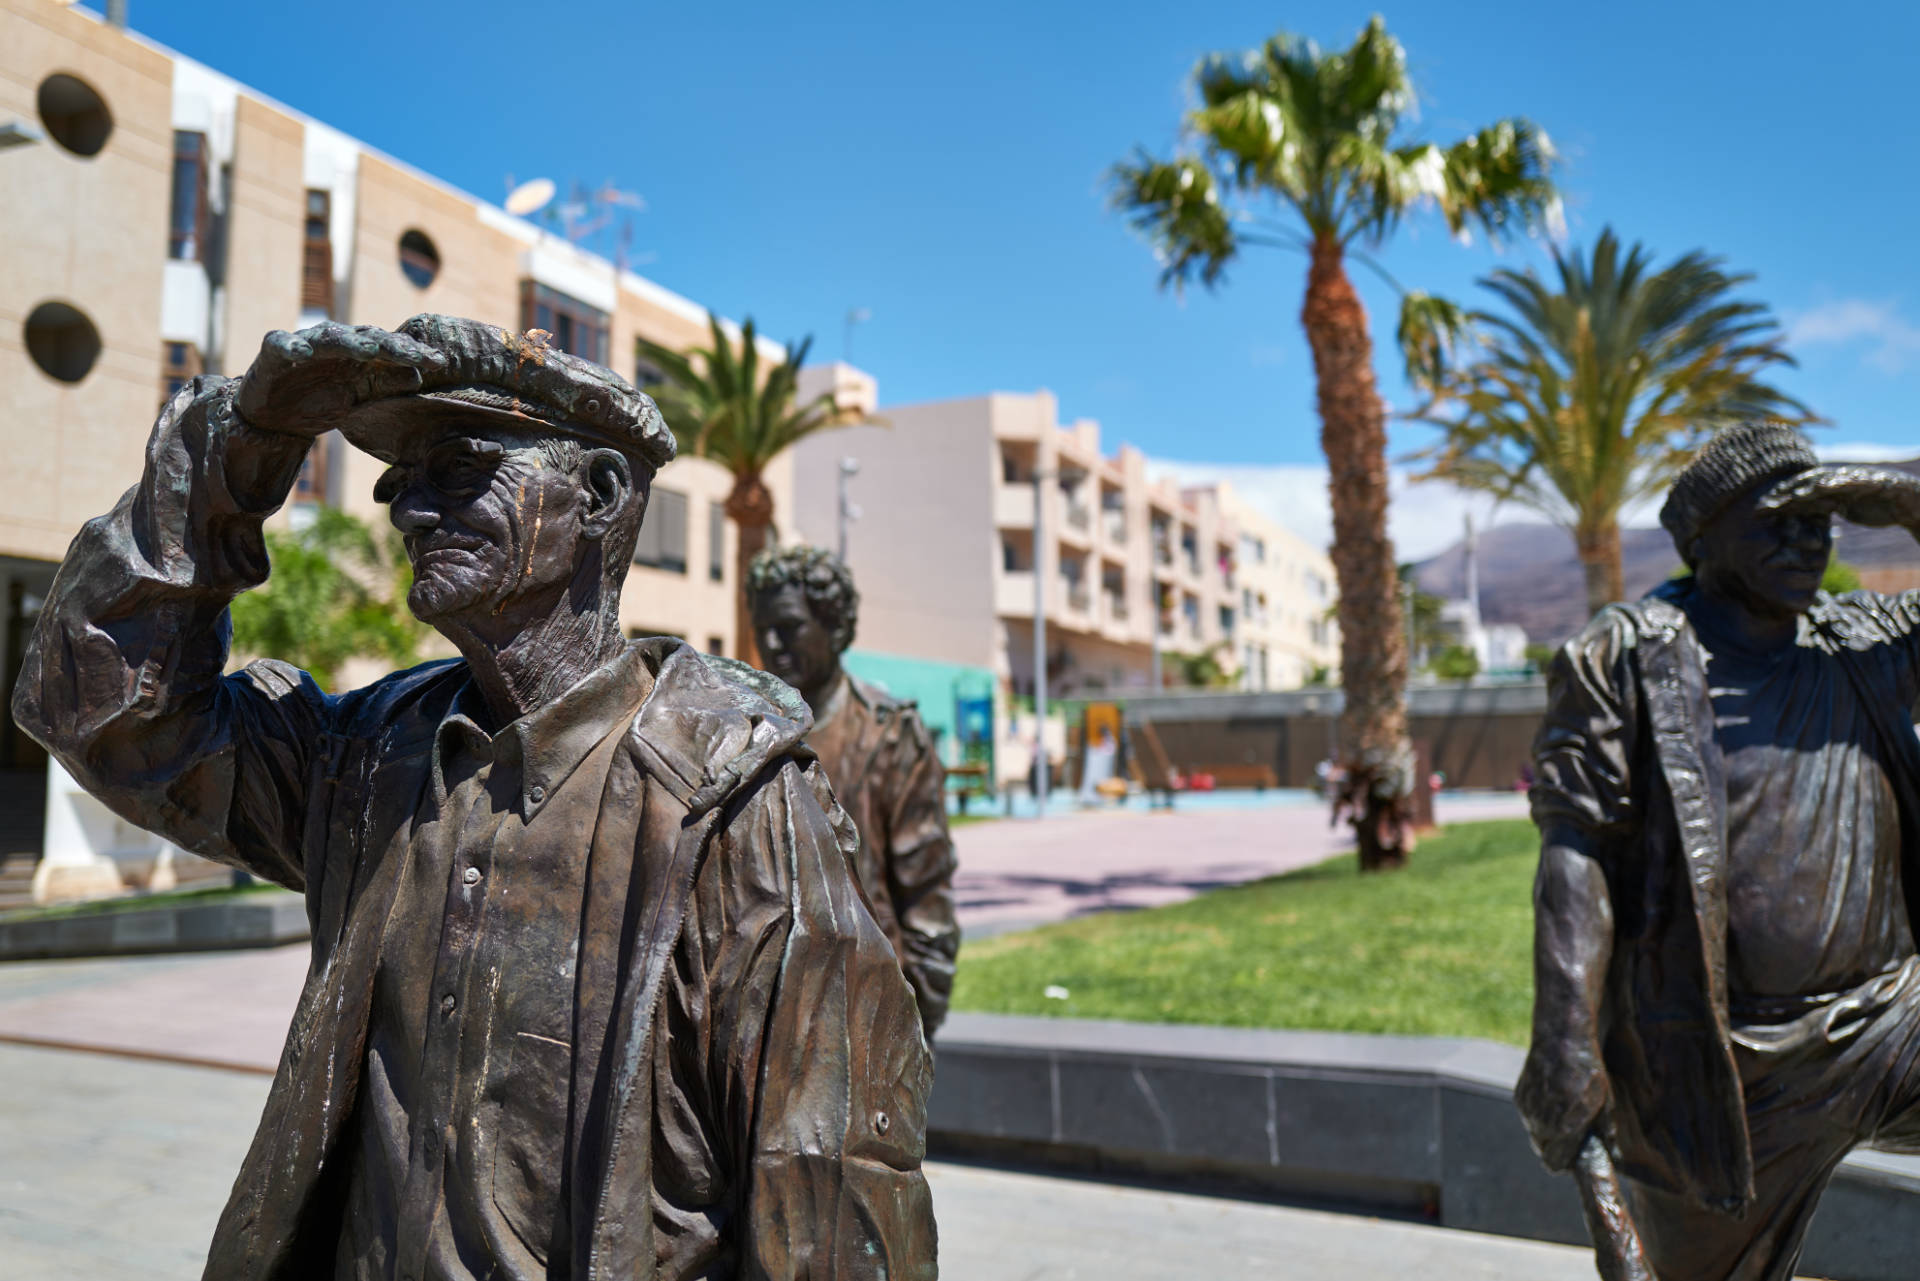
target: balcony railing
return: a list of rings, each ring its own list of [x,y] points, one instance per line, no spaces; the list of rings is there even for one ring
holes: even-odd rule
[[[1091,511],[1085,504],[1075,503],[1070,503],[1066,510],[1066,522],[1073,528],[1084,531],[1089,529],[1091,525]]]

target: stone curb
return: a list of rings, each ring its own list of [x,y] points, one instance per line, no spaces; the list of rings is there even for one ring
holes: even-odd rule
[[[930,1144],[936,1152],[1200,1183],[1427,1219],[1447,1227],[1576,1245],[1588,1242],[1572,1179],[1540,1166],[1511,1100],[1523,1056],[1517,1049],[1485,1041],[954,1014],[936,1038],[937,1070],[929,1117]],[[1861,1151],[1842,1164],[1810,1229],[1803,1268],[1836,1281],[1907,1281],[1920,1254],[1920,1159]]]
[[[182,904],[36,920],[0,921],[0,961],[268,947],[308,938],[309,928],[304,899],[290,893],[246,901],[195,905]]]

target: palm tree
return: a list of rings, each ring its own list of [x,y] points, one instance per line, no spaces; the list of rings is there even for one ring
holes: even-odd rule
[[[665,381],[651,389],[683,456],[705,457],[728,469],[734,482],[723,509],[740,530],[735,558],[737,655],[749,663],[758,661],[745,588],[748,564],[767,546],[775,515],[773,495],[764,480],[765,470],[784,450],[817,431],[858,420],[859,415],[842,409],[829,391],[797,404],[798,378],[812,342],[811,336],[787,348],[785,358],[763,373],[753,320],[743,321],[737,346],[731,341],[718,318],[709,313],[712,346],[681,352],[638,337],[639,355],[658,370]]]
[[[1149,239],[1163,265],[1162,286],[1217,285],[1244,246],[1304,248],[1310,262],[1302,315],[1315,364],[1322,445],[1329,467],[1345,700],[1340,741],[1363,868],[1396,865],[1405,859],[1413,772],[1403,704],[1407,665],[1392,544],[1388,538],[1384,408],[1376,388],[1368,318],[1344,268],[1348,254],[1372,263],[1356,246],[1378,247],[1404,216],[1422,206],[1436,206],[1456,237],[1478,228],[1494,240],[1557,218],[1558,202],[1549,174],[1554,154],[1544,133],[1526,119],[1508,119],[1444,147],[1402,136],[1415,99],[1402,48],[1376,16],[1345,52],[1322,53],[1312,42],[1282,33],[1246,56],[1211,56],[1193,74],[1198,104],[1185,120],[1186,149],[1167,162],[1142,151],[1112,173],[1112,200]]]
[[[1610,228],[1603,230],[1590,256],[1554,249],[1554,280],[1544,280],[1532,270],[1498,269],[1478,283],[1506,306],[1505,314],[1466,310],[1445,300],[1411,294],[1404,305],[1400,338],[1410,381],[1430,396],[1411,416],[1443,430],[1425,474],[1535,510],[1571,532],[1584,573],[1589,610],[1594,612],[1624,595],[1618,518],[1624,509],[1665,489],[1711,431],[1742,418],[1767,417],[1803,424],[1817,421],[1801,403],[1760,380],[1770,366],[1795,364],[1766,305],[1733,296],[1752,276],[1726,272],[1723,259],[1694,251],[1655,271],[1650,253],[1638,243],[1626,250]]]

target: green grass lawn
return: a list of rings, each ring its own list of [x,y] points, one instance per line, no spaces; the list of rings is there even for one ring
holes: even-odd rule
[[[1423,841],[1405,870],[1361,877],[1350,854],[1283,876],[1212,892],[1182,904],[1144,911],[1102,914],[966,944],[961,953],[954,1007],[970,1011],[1143,1021],[1480,1037],[1525,1044],[1531,1003],[1531,884],[1538,851],[1536,831],[1523,819],[1455,825]],[[1045,996],[1049,985],[1067,989],[1065,1001]]]

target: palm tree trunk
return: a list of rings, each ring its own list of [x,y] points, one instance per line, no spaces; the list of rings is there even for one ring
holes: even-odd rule
[[[1622,600],[1625,594],[1620,537],[1617,519],[1610,516],[1593,524],[1575,529],[1576,552],[1583,569],[1588,610],[1590,617],[1609,604]]]
[[[1315,238],[1302,319],[1313,354],[1334,528],[1331,556],[1337,579],[1344,705],[1339,734],[1346,780],[1334,804],[1355,826],[1361,869],[1370,870],[1403,865],[1412,847],[1413,756],[1408,739],[1404,695],[1407,673],[1407,653],[1394,551],[1387,532],[1388,481],[1384,407],[1377,391],[1366,313],[1344,270],[1342,244],[1330,236]]]
[[[747,589],[749,567],[753,560],[768,544],[774,511],[772,494],[758,473],[736,475],[734,485],[724,505],[725,512],[738,529],[735,559],[735,657],[758,667],[759,659]]]

